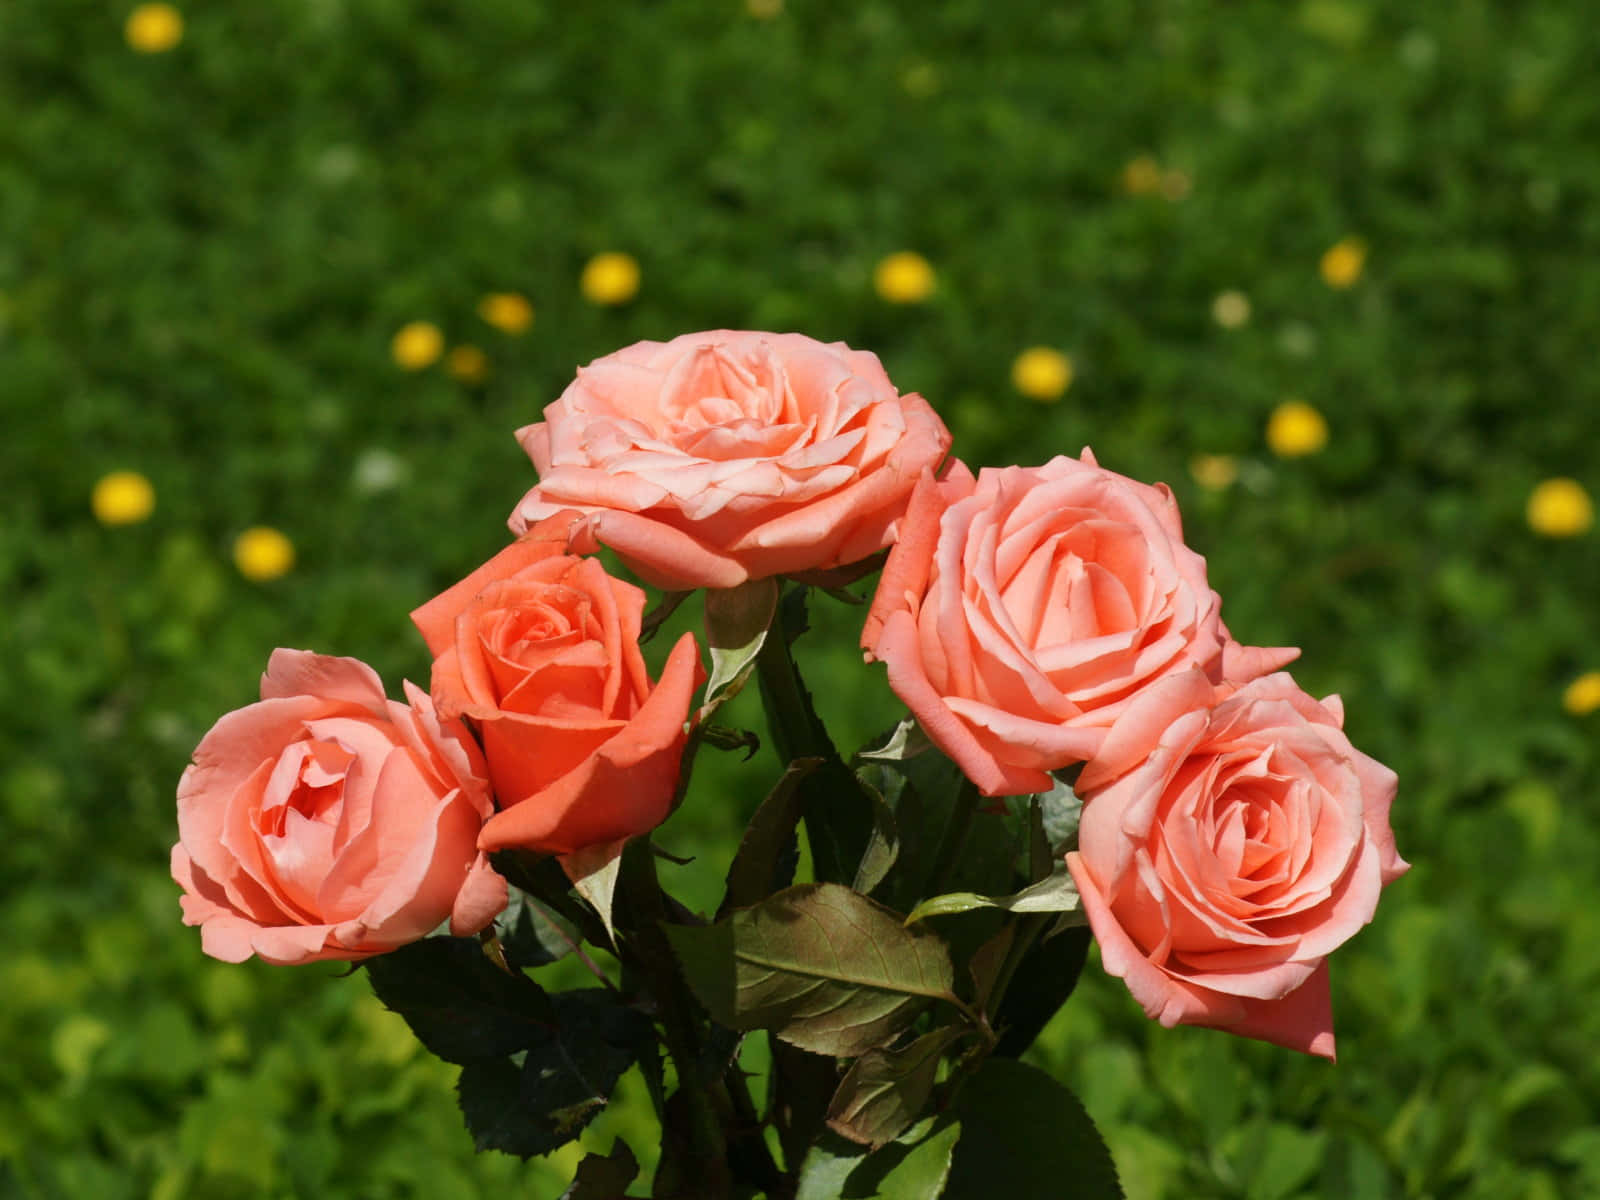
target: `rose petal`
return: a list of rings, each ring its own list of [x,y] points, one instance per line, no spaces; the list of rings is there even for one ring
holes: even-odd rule
[[[679,765],[686,738],[684,725],[694,691],[703,678],[693,637],[686,633],[675,646],[654,691],[629,724],[560,778],[492,818],[483,828],[478,845],[485,852],[512,847],[566,855],[586,846],[644,832],[664,820],[677,785]]]
[[[494,870],[485,855],[481,853],[476,856],[451,910],[450,927],[453,936],[472,936],[487,927],[507,906],[509,895],[507,881]]]
[[[322,655],[304,651],[280,648],[273,651],[260,685],[262,700],[313,696],[323,703],[343,703],[359,708],[381,719],[384,715],[386,698],[382,682],[372,668],[356,659]]]

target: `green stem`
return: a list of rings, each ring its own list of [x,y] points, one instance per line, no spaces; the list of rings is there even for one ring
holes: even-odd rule
[[[726,1141],[709,1092],[699,1077],[699,1058],[702,1044],[696,1016],[665,933],[666,906],[647,839],[637,839],[625,849],[619,884],[626,896],[631,916],[628,940],[638,952],[635,958],[659,1010],[666,1045],[678,1073],[678,1094],[685,1107],[692,1158],[710,1164],[726,1164]],[[728,1195],[727,1189],[714,1170],[707,1170],[707,1198]]]
[[[980,797],[976,786],[970,779],[964,777],[955,799],[951,820],[944,833],[933,869],[929,876],[928,893],[934,896],[943,894],[969,835]]]
[[[768,717],[769,731],[775,749],[785,765],[800,757],[830,757],[834,751],[824,738],[819,738],[782,623],[781,614],[775,616],[757,656],[757,674]]]

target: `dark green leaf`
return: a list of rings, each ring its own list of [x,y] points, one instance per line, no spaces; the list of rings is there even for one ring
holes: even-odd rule
[[[557,1021],[528,1046],[520,1067],[509,1057],[473,1060],[464,1065],[457,1089],[463,1114],[478,1150],[494,1149],[524,1157],[547,1153],[573,1139],[605,1106],[618,1078],[649,1047],[654,1033],[648,1019],[619,1003],[611,993],[598,988],[557,994],[552,999]]]
[[[476,938],[429,938],[364,962],[375,993],[387,1007],[403,1016],[424,1046],[440,1058],[459,1064],[517,1052],[545,1036],[555,1023],[555,1012],[548,994],[520,973],[509,973],[490,962]]]
[[[907,909],[932,891],[961,888],[983,894],[1007,892],[1025,881],[1015,878],[1016,841],[1003,818],[983,810],[961,817],[957,805],[975,803],[966,777],[950,759],[917,736],[904,732],[904,724],[878,740],[889,743],[880,749],[858,755],[856,772],[863,787],[881,796],[893,814],[898,840],[895,866],[880,894],[891,905]]]
[[[581,943],[581,937],[575,925],[543,902],[516,887],[511,887],[508,906],[495,922],[501,942],[510,963],[517,968],[535,968],[549,964],[572,952]]]
[[[1110,1153],[1080,1102],[1066,1087],[1035,1067],[1008,1059],[991,1058],[960,1089],[953,1108],[962,1130],[944,1195],[950,1200],[992,1200],[997,1196],[1024,1198],[1070,1195],[1079,1200],[1118,1200],[1122,1194]]]
[[[993,1053],[1005,1057],[1014,1057],[1026,1050],[1071,994],[1081,973],[1090,940],[1088,926],[1080,926],[1046,937],[1023,957],[992,1020],[1000,1038]]]
[[[491,865],[515,887],[527,893],[577,929],[585,940],[597,945],[605,945],[608,938],[604,924],[590,905],[574,891],[571,881],[560,859],[547,855],[536,855],[523,851],[499,851],[491,855]]]
[[[561,1195],[560,1200],[619,1200],[638,1174],[638,1163],[630,1148],[622,1139],[617,1138],[609,1155],[589,1154],[579,1163],[573,1182]]]
[[[872,1197],[876,1200],[931,1200],[945,1195],[954,1154],[963,1131],[960,1123],[947,1116],[914,1127],[897,1141],[869,1156],[847,1183],[846,1196]],[[1001,1192],[1009,1200],[1022,1200],[1022,1194]]]
[[[847,884],[855,879],[875,828],[874,811],[870,796],[862,787],[854,774],[836,757],[829,757],[801,786],[806,834],[812,857],[813,872],[820,881]]]
[[[843,1200],[851,1173],[867,1159],[867,1151],[860,1145],[831,1133],[813,1143],[802,1164],[796,1200]]]
[[[758,656],[759,681],[773,746],[784,764],[807,756],[822,759],[820,766],[801,783],[800,797],[815,876],[825,882],[847,883],[854,880],[874,827],[871,801],[854,774],[844,765],[819,717],[790,652],[790,644],[806,629],[805,587],[797,585],[789,590],[780,603],[778,625]]]
[[[553,996],[559,1024],[548,1036],[529,1048],[522,1068],[521,1103],[534,1118],[544,1117],[555,1132],[577,1132],[603,1109],[618,1078],[633,1063],[654,1035],[649,1021],[636,1011],[620,1004],[610,992],[600,989],[583,989]]]
[[[893,812],[875,790],[861,782],[861,791],[869,799],[872,822],[872,830],[857,867],[852,889],[866,895],[872,893],[890,872],[898,856],[899,846],[899,835]]]
[[[670,926],[668,933],[689,984],[715,1020],[736,1030],[769,1029],[785,1041],[819,1053],[852,1057],[878,1045],[904,1028],[929,1001],[940,999],[958,1003],[952,992],[953,970],[944,942],[904,927],[898,915],[838,884],[813,884],[793,887],[705,927]]]
[[[822,762],[815,758],[802,758],[792,761],[777,784],[751,817],[727,874],[725,896],[718,914],[756,903],[774,890],[789,883],[793,873],[795,832],[801,813],[800,782]]]
[[[860,1056],[842,1079],[826,1114],[828,1127],[851,1140],[877,1148],[894,1140],[921,1117],[935,1082],[942,1053],[966,1031],[958,1027],[948,1026],[936,1029],[895,1050],[871,1049]]]
[[[861,1146],[830,1133],[817,1141],[803,1162],[796,1200],[933,1200],[944,1195],[954,1150],[961,1134],[961,1125],[947,1116],[921,1122],[892,1143],[868,1154]]]
[[[554,1136],[544,1122],[533,1120],[523,1107],[521,1096],[521,1070],[509,1057],[472,1060],[463,1066],[456,1088],[462,1113],[477,1151],[497,1150],[524,1158],[549,1152],[571,1139]]]

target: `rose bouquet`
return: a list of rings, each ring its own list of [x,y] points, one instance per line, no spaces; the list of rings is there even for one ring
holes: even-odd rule
[[[403,705],[357,660],[274,651],[256,703],[221,718],[180,781],[172,870],[206,953],[227,961],[352,961],[431,1052],[460,1066],[460,1105],[477,1147],[538,1156],[575,1139],[637,1065],[662,1128],[653,1197],[1057,1195],[1066,1176],[1087,1196],[1119,1194],[1109,1155],[1071,1092],[1018,1058],[1073,989],[1091,939],[1151,1018],[1213,1027],[1331,1058],[1334,1047],[1326,956],[1372,918],[1382,887],[1405,871],[1388,825],[1395,775],[1348,743],[1337,698],[1312,699],[1282,669],[1297,653],[1236,643],[1168,492],[1103,469],[1090,454],[972,473],[924,399],[898,393],[874,355],[792,334],[710,332],[633,346],[592,363],[520,438],[539,478],[510,516],[514,542],[411,615],[433,657],[429,691],[406,684]],[[904,705],[871,744],[843,755],[820,719],[792,652],[814,595],[863,600],[848,588],[881,568],[859,640]],[[699,796],[690,784],[699,754],[755,746],[760,735],[719,724],[721,707],[754,679],[782,770],[736,798]],[[678,806],[716,803],[750,813],[742,839],[720,862],[676,863],[650,837]],[[583,1159],[567,1197],[622,1197],[639,1174],[636,1153],[623,1143]],[[693,593],[703,592],[705,649],[685,632],[653,677],[640,645]],[[716,913],[692,912],[673,897],[667,870],[717,870],[726,880]],[[540,971],[566,957],[592,971],[596,986],[548,990]],[[657,605],[602,564],[601,547],[662,595]]]

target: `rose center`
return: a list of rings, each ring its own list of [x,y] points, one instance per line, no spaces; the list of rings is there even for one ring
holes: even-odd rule
[[[324,740],[309,740],[303,744],[303,755],[289,787],[281,792],[277,803],[269,801],[258,814],[257,825],[261,835],[284,837],[291,810],[310,820],[327,820],[343,800],[346,775],[356,755],[338,743]]]
[[[1077,643],[1101,636],[1131,633],[1141,628],[1148,566],[1124,526],[1101,520],[1083,520],[1062,529],[1041,541],[1004,586],[1003,601],[1012,619],[1029,643],[1040,650]]]
[[[572,632],[575,626],[581,623],[581,613],[570,610],[581,606],[546,603],[508,613],[499,638],[501,652],[510,658],[517,658],[518,652],[531,646],[543,644]]]

